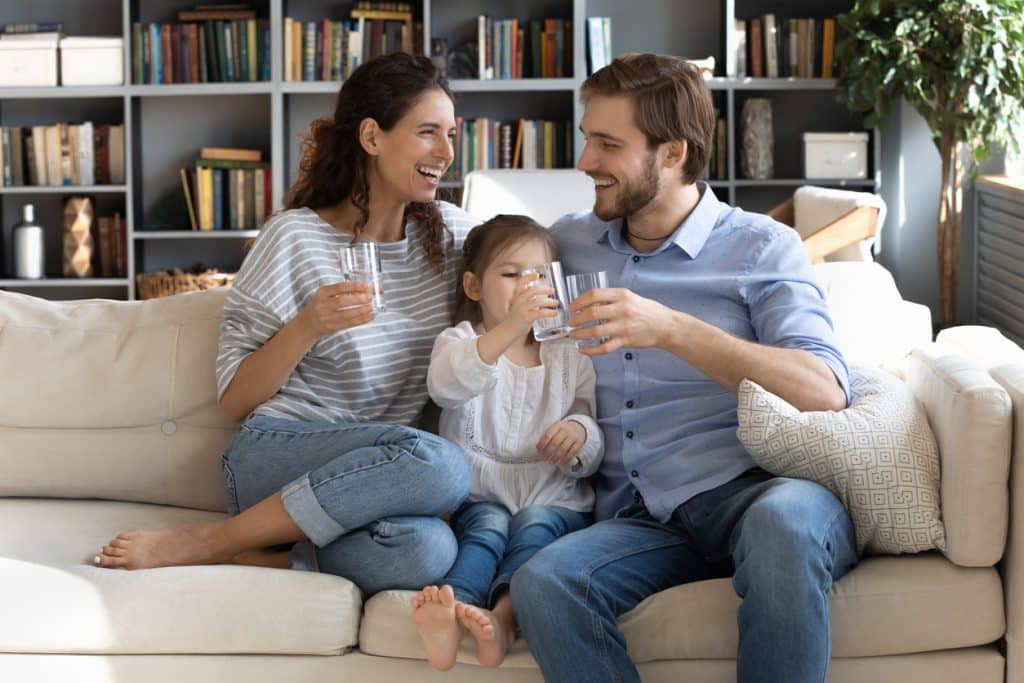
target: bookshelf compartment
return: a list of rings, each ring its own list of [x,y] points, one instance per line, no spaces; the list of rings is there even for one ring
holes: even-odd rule
[[[0,266],[0,279],[12,279],[14,274],[14,260],[12,234],[14,225],[21,222],[23,205],[30,204],[34,205],[35,222],[44,228],[45,272],[48,279],[56,280],[59,285],[63,279],[62,271],[63,257],[63,216],[64,200],[70,196],[89,196],[93,201],[93,223],[91,231],[94,243],[93,268],[96,279],[100,275],[98,218],[116,215],[126,217],[126,204],[124,195],[114,194],[96,194],[69,190],[59,195],[53,192],[37,193],[27,192],[14,196],[6,195],[0,196],[0,216],[3,226],[3,262]],[[92,280],[72,278],[68,282],[79,283]]]
[[[803,144],[802,133],[807,132],[833,132],[864,131],[862,118],[838,102],[835,90],[816,91],[744,91],[736,93],[735,109],[736,123],[736,145],[735,156],[736,180],[749,180],[740,172],[740,156],[742,145],[742,112],[744,103],[751,98],[768,98],[772,104],[772,126],[774,142],[774,169],[773,180],[804,180]],[[868,169],[875,168],[873,144],[868,140]],[[834,180],[825,184],[839,184]]]
[[[433,55],[432,45],[435,40],[445,40],[448,55],[455,51],[467,56],[476,56],[479,42],[479,18],[482,14],[492,21],[491,40],[495,37],[494,28],[498,21],[516,19],[518,28],[523,32],[524,46],[531,46],[531,22],[539,21],[538,32],[550,31],[556,27],[552,24],[545,27],[545,20],[559,20],[562,59],[560,65],[553,56],[547,75],[535,68],[531,69],[530,64],[538,60],[529,53],[523,52],[521,75],[514,77],[511,64],[502,72],[501,63],[494,63],[492,51],[493,77],[485,80],[501,81],[540,78],[574,78],[576,70],[576,55],[575,24],[573,20],[574,9],[572,0],[531,0],[526,2],[513,0],[434,0],[430,7],[430,38],[426,45]],[[449,64],[449,77],[454,78],[478,78],[479,63],[470,59],[464,61],[464,66],[473,73],[462,73],[454,63]],[[558,40],[552,36],[552,45],[557,46]],[[534,50],[541,50],[539,42]],[[511,48],[505,54],[511,57]],[[552,67],[559,70],[551,73]],[[508,30],[505,35],[512,37]]]
[[[712,55],[715,59],[715,76],[725,76],[725,45],[723,39],[723,28],[725,24],[725,2],[667,2],[659,4],[657,12],[641,12],[635,4],[615,0],[587,0],[586,9],[588,17],[611,17],[612,55],[617,56],[632,52],[655,52],[678,55],[690,59],[703,59]]]
[[[260,149],[263,161],[271,161],[271,98],[263,95],[137,98],[132,104],[134,120],[139,122],[135,129],[134,166],[138,182],[135,189],[135,230],[189,230],[190,224],[180,173],[181,169],[194,169],[201,147],[230,147]],[[273,196],[279,196],[280,188],[272,188]]]
[[[133,2],[125,45],[130,56],[127,65],[130,84],[141,85],[258,82],[271,80],[271,0],[250,0],[245,3],[255,16],[229,12],[218,16],[181,16],[179,12],[192,10],[196,5],[183,0],[140,0]]]
[[[199,239],[175,241],[173,250],[168,247],[163,240],[150,240],[136,240],[134,244],[135,252],[136,274],[151,273],[176,267],[188,271],[195,263],[210,268],[216,268],[223,272],[236,272],[244,259],[248,240],[238,239]]]
[[[286,95],[284,103],[285,135],[284,144],[287,163],[285,179],[286,187],[275,193],[275,198],[279,199],[287,189],[297,180],[299,157],[301,150],[301,142],[311,122],[318,118],[333,118],[337,94],[342,85],[334,84],[333,94],[296,94]]]
[[[123,4],[121,0],[90,0],[86,2],[79,0],[19,0],[3,3],[1,24],[41,24],[55,22],[63,23],[63,33],[67,36],[122,36],[122,8]]]

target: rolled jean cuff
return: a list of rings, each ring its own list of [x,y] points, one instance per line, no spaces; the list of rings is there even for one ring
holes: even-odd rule
[[[307,475],[304,475],[282,488],[282,500],[284,507],[295,523],[303,532],[316,547],[324,547],[349,531],[327,514],[316,498]]]

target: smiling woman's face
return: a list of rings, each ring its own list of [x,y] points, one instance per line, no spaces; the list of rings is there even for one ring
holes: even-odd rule
[[[401,119],[388,131],[378,130],[375,136],[376,154],[371,156],[371,172],[384,186],[385,191],[403,201],[428,202],[433,200],[440,180],[453,159],[454,154],[452,145],[456,127],[453,102],[445,92],[439,89],[433,89],[424,93]]]

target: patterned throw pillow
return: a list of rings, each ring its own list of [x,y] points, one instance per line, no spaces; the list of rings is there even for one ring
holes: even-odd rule
[[[858,553],[898,554],[945,548],[945,534],[940,515],[940,465],[938,449],[924,411],[905,383],[883,370],[857,366],[851,370],[851,407],[841,411],[802,412],[746,378],[739,389],[738,437],[758,465],[773,474],[816,481],[834,493],[850,513],[856,532]]]

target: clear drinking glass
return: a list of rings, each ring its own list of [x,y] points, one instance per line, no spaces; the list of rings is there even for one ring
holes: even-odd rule
[[[375,312],[379,313],[385,311],[385,303],[382,288],[382,273],[380,252],[378,242],[367,241],[357,243],[341,249],[340,258],[342,274],[346,282],[367,282],[371,284],[373,293],[372,305]]]
[[[608,278],[606,270],[597,272],[570,275],[566,278],[569,301],[573,301],[585,292],[591,289],[608,287]],[[607,341],[607,337],[591,339],[576,340],[575,345],[579,348],[590,346],[596,346]],[[603,319],[584,324],[574,329],[582,329],[603,323]]]
[[[533,323],[533,330],[535,338],[539,341],[544,341],[566,336],[571,330],[568,321],[568,299],[561,263],[556,261],[542,265],[536,268],[523,271],[522,275],[533,273],[539,274],[540,278],[536,281],[553,289],[551,297],[557,301],[557,316],[540,318]]]

